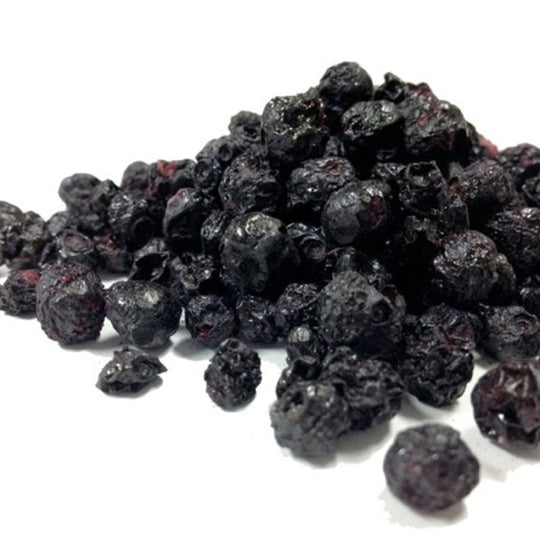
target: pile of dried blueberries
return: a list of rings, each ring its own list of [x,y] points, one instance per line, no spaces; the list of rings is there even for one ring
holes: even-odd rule
[[[96,386],[106,393],[137,393],[166,369],[157,357],[140,350],[161,348],[178,329],[182,312],[191,336],[216,350],[204,375],[209,396],[223,409],[238,408],[252,399],[261,380],[260,357],[247,344],[285,343],[288,362],[276,386],[277,399],[269,413],[278,443],[307,458],[331,452],[338,438],[351,430],[365,430],[391,419],[399,411],[404,391],[434,407],[445,407],[460,398],[472,376],[476,350],[498,364],[478,381],[472,393],[475,419],[483,435],[501,444],[539,444],[540,437],[540,339],[540,148],[525,143],[500,151],[471,125],[456,106],[437,97],[427,84],[409,84],[389,72],[378,87],[357,63],[345,62],[328,68],[318,85],[298,95],[273,98],[260,114],[243,111],[230,118],[229,133],[208,142],[194,159],[129,164],[119,184],[87,174],[75,174],[61,181],[59,194],[67,208],[46,219],[5,202],[0,202],[0,262],[11,270],[0,292],[0,307],[10,315],[34,313],[48,337],[65,345],[98,339],[106,316],[126,344],[103,369]],[[428,424],[401,432],[385,457],[384,470],[391,491],[414,507],[430,511],[444,508],[463,498],[479,481],[479,463],[454,429],[438,424]],[[100,272],[127,275],[104,291]]]

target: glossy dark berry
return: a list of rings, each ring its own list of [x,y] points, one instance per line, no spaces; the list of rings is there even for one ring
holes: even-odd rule
[[[240,133],[244,138],[252,140],[255,142],[260,139],[261,117],[259,114],[248,111],[242,111],[231,117],[228,128],[231,133]]]
[[[217,292],[218,284],[218,274],[214,261],[211,257],[198,253],[186,252],[171,261],[169,266],[170,278],[170,287],[172,291],[177,297],[184,307],[195,296],[209,294]]]
[[[127,166],[123,174],[120,186],[123,191],[128,192],[132,192],[136,191],[143,192],[147,189],[150,175],[150,165],[141,161],[136,161]]]
[[[527,204],[531,206],[540,207],[540,173],[538,175],[528,179],[523,183],[522,188],[522,193],[524,194]]]
[[[118,239],[132,249],[136,249],[141,247],[157,233],[156,225],[150,214],[150,205],[148,200],[140,194],[129,192],[119,192],[112,200],[108,209],[108,220],[113,233]]]
[[[372,245],[382,238],[383,234],[387,231],[392,219],[391,200],[391,191],[389,186],[384,182],[373,180],[372,181],[352,182],[331,195],[322,211],[321,222],[323,231],[330,240],[341,246],[354,244],[362,246]]]
[[[228,227],[222,239],[221,256],[221,263],[226,280],[239,290],[256,294],[263,294],[278,291],[288,282],[292,280],[299,265],[299,256],[292,240],[284,224],[279,220],[261,213],[250,213],[234,219]]]
[[[268,344],[274,343],[278,339],[279,332],[275,322],[275,304],[268,299],[256,296],[247,295],[238,297],[235,310],[240,334],[242,338],[249,342],[255,343]]]
[[[320,302],[320,331],[322,336],[328,344],[333,346],[348,345],[355,349],[375,354],[389,352],[400,343],[402,332],[402,324],[404,313],[404,306],[395,303],[369,284],[363,276],[356,272],[348,271],[336,275],[332,281],[322,290]]]
[[[105,393],[110,394],[132,394],[140,391],[158,378],[159,374],[167,371],[167,369],[156,356],[150,355],[130,347],[126,347],[120,350],[114,351],[113,359],[105,365],[99,375],[96,386]]]
[[[135,280],[150,281],[160,283],[166,285],[169,281],[169,264],[171,259],[171,255],[166,242],[163,238],[156,237],[152,239],[141,248],[134,253],[133,262],[129,276],[130,279]]]
[[[484,326],[484,330],[480,344],[481,348],[497,360],[507,360],[528,358],[540,354],[540,320],[521,306],[496,307],[484,306],[480,309]]]
[[[283,336],[287,336],[293,327],[303,324],[310,326],[315,326],[318,321],[318,306],[320,293],[318,287],[313,284],[292,283],[286,287],[284,291],[277,300],[275,307],[275,317],[276,325]]]
[[[517,187],[520,187],[524,181],[540,174],[540,148],[530,144],[525,143],[510,147],[500,151],[497,156],[497,160],[512,176]]]
[[[186,322],[186,327],[193,338],[197,339],[209,347],[217,347],[222,341],[233,336],[236,332],[236,324],[233,310],[227,306],[221,297],[214,295],[208,295],[204,296],[196,296],[191,299],[185,308]]]
[[[261,125],[263,140],[267,147],[269,160],[273,166],[288,168],[292,167],[307,159],[320,157],[324,151],[328,136],[324,121],[323,103],[320,98],[306,94],[274,98],[264,108]]]
[[[437,321],[429,312],[418,318],[409,317],[404,327],[405,352],[398,362],[398,370],[404,381],[407,390],[421,401],[433,406],[440,407],[449,405],[456,401],[464,392],[467,384],[471,379],[474,365],[472,352],[474,347],[474,341],[469,338],[470,328],[465,324],[463,333],[462,328],[457,328],[457,337],[453,338],[453,330],[445,320]]]
[[[523,282],[519,291],[519,296],[520,302],[525,308],[529,312],[539,318],[540,318],[540,275],[535,275],[528,278]]]
[[[288,178],[286,187],[287,195],[287,209],[290,215],[297,219],[316,220],[320,215],[324,206],[330,195],[347,184],[356,180],[356,173],[351,163],[346,159],[335,157],[326,157],[306,161],[299,167],[293,170]]]
[[[442,247],[441,253],[434,258],[432,270],[432,283],[434,288],[445,301],[453,305],[471,306],[478,302],[492,301],[497,302],[501,300],[501,295],[511,296],[515,287],[515,277],[513,269],[505,256],[497,252],[494,242],[486,236],[476,231],[469,230],[448,237]]]
[[[287,355],[287,362],[291,364],[294,359],[305,356],[321,360],[326,352],[326,345],[320,337],[318,332],[306,325],[302,325],[294,328],[290,331],[287,337],[286,347]]]
[[[401,212],[406,215],[415,215],[421,218],[424,217],[436,216],[446,197],[448,188],[445,180],[440,170],[435,162],[421,162],[409,164],[397,179],[397,183],[399,190],[399,194],[398,198]]]
[[[489,371],[479,379],[474,388],[471,397],[476,422],[483,435],[502,445],[520,442],[531,445],[538,445],[540,441],[540,362],[535,361],[514,361],[504,362]]]
[[[112,273],[128,273],[132,267],[133,255],[121,241],[109,230],[102,235],[94,238],[95,245],[105,270]]]
[[[165,345],[178,328],[181,311],[180,305],[168,289],[156,283],[141,281],[120,281],[113,284],[107,291],[107,317],[121,337],[139,348],[156,348]]]
[[[472,491],[479,481],[479,462],[461,438],[459,432],[448,426],[440,424],[426,424],[421,426],[407,429],[398,433],[392,445],[385,455],[383,469],[389,489],[393,494],[404,502],[421,511],[432,512],[442,510],[460,501]]]
[[[288,387],[281,396],[273,405],[270,412],[271,422],[276,440],[280,446],[286,447],[299,456],[310,457],[322,456],[333,451],[338,437],[349,429],[350,423],[347,404],[332,384],[317,382],[297,382]]]
[[[182,188],[168,200],[163,221],[163,233],[168,242],[176,249],[183,250],[193,247],[197,247],[200,243],[200,237],[201,227],[203,223],[213,209],[212,203],[193,188]]]
[[[244,214],[248,212],[257,211],[268,213],[276,213],[278,202],[281,191],[281,186],[275,172],[271,170],[262,147],[255,147],[236,157],[225,170],[219,186],[219,194],[223,207],[234,214]]]
[[[517,200],[517,194],[512,176],[494,160],[481,160],[473,163],[463,170],[461,175],[451,181],[450,186],[451,190],[459,195],[467,205],[472,226],[477,228],[482,226],[491,216]]]
[[[57,212],[51,216],[47,222],[47,230],[51,237],[55,238],[61,234],[66,230],[75,230],[78,224],[77,220],[73,214],[66,210]]]
[[[357,365],[365,356],[357,354],[354,350],[347,346],[338,346],[336,347],[329,347],[327,353],[322,360],[322,369],[326,372],[329,368],[331,364]]]
[[[328,68],[324,74],[318,86],[318,92],[324,104],[324,108],[328,123],[336,131],[339,127],[340,119],[344,112],[348,108],[356,102],[370,100],[373,93],[373,84],[371,78],[367,72],[355,62],[342,62]]]
[[[305,277],[306,281],[313,280],[319,280],[323,271],[327,253],[327,243],[320,229],[300,222],[294,222],[287,225],[287,232],[292,239],[299,255],[300,263],[299,274]]]
[[[180,189],[186,187],[193,187],[194,170],[196,163],[190,159],[185,159],[181,160],[171,161],[159,160],[155,165],[156,171],[160,176],[168,179],[170,187],[169,194],[175,193]]]
[[[234,216],[232,213],[221,210],[214,210],[207,217],[202,224],[200,233],[203,253],[219,260],[221,241],[224,233]]]
[[[114,197],[119,192],[119,187],[111,180],[104,180],[95,187],[92,193],[90,201],[90,207],[93,212],[101,217],[102,220],[106,221],[108,209]]]
[[[398,77],[392,73],[389,72],[384,75],[384,82],[374,90],[374,99],[379,100],[386,100],[398,104],[406,98],[409,92],[406,83]]]
[[[0,285],[0,309],[11,315],[30,315],[35,314],[36,308],[36,287],[41,275],[39,270],[35,269],[28,269],[24,270],[12,270],[3,284],[4,285]]]
[[[281,397],[286,390],[295,383],[305,381],[312,381],[317,380],[321,372],[321,363],[320,359],[308,356],[298,356],[290,361],[290,363],[288,358],[288,365],[282,372],[276,386],[276,397]]]
[[[52,262],[76,262],[87,266],[95,270],[101,265],[99,253],[93,240],[87,236],[79,232],[72,230],[65,230],[55,238],[56,239],[45,248],[41,258],[41,264],[46,264]]]
[[[30,211],[23,214],[21,220],[6,220],[3,230],[0,233],[1,236],[0,241],[2,256],[9,268],[14,269],[34,268],[38,266],[44,248],[50,238],[46,222],[35,212]]]
[[[403,125],[404,119],[398,107],[390,101],[380,100],[382,101],[362,101],[355,104],[345,112],[341,120],[343,133],[343,139],[347,155],[355,164],[371,166],[372,161],[396,161],[400,156],[400,150],[403,145]]]
[[[530,207],[524,207],[517,209],[507,210],[495,215],[486,226],[486,232],[494,241],[498,248],[509,260],[518,275],[528,276],[540,272],[540,208]]]
[[[405,117],[404,130],[404,146],[406,155],[410,161],[449,160],[450,157],[467,155],[470,149],[469,128],[460,110],[455,106],[445,101],[439,100],[429,91],[417,89],[402,101],[399,105],[400,112]]]
[[[90,205],[94,191],[100,182],[97,178],[89,174],[82,173],[78,173],[62,180],[58,192],[60,197],[64,202],[70,211],[81,212],[87,211]]]
[[[335,361],[330,363],[322,373],[321,380],[332,383],[347,402],[351,421],[350,430],[363,430],[373,427],[389,420],[396,415],[400,408],[404,385],[399,375],[387,362],[371,359],[355,360],[357,361]]]
[[[212,358],[204,374],[204,378],[206,382],[206,391],[213,401],[223,409],[234,409],[247,403],[253,399],[257,388],[261,381],[260,359],[257,353],[237,339],[227,339],[221,343]]]
[[[52,265],[44,269],[36,287],[36,312],[37,318],[48,337],[63,344],[71,344],[98,339],[105,317],[105,302],[103,286],[98,276],[88,267],[77,263],[71,262]]]

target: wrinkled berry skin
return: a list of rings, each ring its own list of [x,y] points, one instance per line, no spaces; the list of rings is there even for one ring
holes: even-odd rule
[[[348,271],[336,275],[332,281],[322,290],[320,300],[320,333],[327,343],[332,346],[347,345],[357,350],[377,354],[389,353],[399,344],[402,334],[402,325],[405,308],[400,302],[394,303],[369,284],[363,276],[356,272]]]
[[[231,117],[228,128],[231,133],[236,133],[241,135],[246,139],[251,140],[256,143],[260,138],[261,117],[259,114],[249,111],[241,111]]]
[[[35,212],[30,211],[23,213],[21,220],[7,220],[6,224],[0,232],[0,242],[2,257],[10,269],[17,269],[34,268],[38,266],[43,250],[50,238],[46,222]]]
[[[71,344],[94,340],[98,339],[105,317],[105,302],[103,286],[98,276],[89,268],[80,264],[71,262],[52,265],[43,270],[41,277],[36,286],[36,314],[37,318],[48,337],[63,344]]]
[[[308,356],[298,356],[290,361],[290,363],[288,358],[288,366],[283,370],[277,383],[275,392],[277,397],[280,398],[290,386],[298,382],[305,381],[312,381],[317,380],[321,372],[321,362],[319,359]]]
[[[469,128],[460,110],[455,106],[445,101],[437,99],[430,91],[428,94],[416,93],[411,94],[398,105],[405,119],[404,128],[404,143],[405,151],[410,161],[448,161],[450,156],[462,157],[467,155],[470,149]]]
[[[246,341],[254,343],[269,344],[275,343],[279,336],[279,332],[275,322],[275,304],[268,300],[262,297],[246,295],[239,297],[236,303],[235,311],[240,334]]]
[[[105,393],[110,394],[122,394],[127,395],[137,393],[157,379],[159,374],[167,371],[167,369],[160,361],[157,357],[144,353],[133,348],[126,347],[121,350],[114,351],[113,359],[105,365],[99,375],[96,386]]]
[[[533,206],[540,208],[540,174],[536,176],[528,179],[523,183],[522,188],[522,192],[525,197],[526,201],[528,205]]]
[[[163,221],[163,232],[166,239],[174,248],[183,250],[190,247],[197,247],[200,242],[200,235],[201,227],[204,221],[213,209],[212,203],[193,188],[182,188],[175,195],[168,200]]]
[[[467,205],[471,223],[474,228],[481,227],[491,216],[516,200],[517,194],[512,177],[503,167],[493,160],[481,160],[473,163],[464,169],[463,173],[450,183],[451,190],[459,195]]]
[[[187,305],[185,313],[186,317],[186,327],[193,338],[198,340],[207,346],[215,348],[224,340],[233,336],[236,331],[236,324],[233,310],[226,305],[221,297],[214,295],[208,295],[204,296],[194,296]]]
[[[330,281],[338,273],[350,270],[359,272],[367,280],[369,284],[380,290],[383,287],[392,283],[392,276],[380,262],[367,256],[355,248],[349,246],[347,247],[337,248],[328,252],[324,262],[324,269],[323,280],[326,282]]]
[[[220,246],[223,235],[228,226],[234,217],[232,213],[221,210],[214,210],[207,217],[202,224],[200,233],[203,253],[214,258],[214,259],[219,260]]]
[[[319,290],[317,286],[313,284],[292,283],[287,286],[282,294],[278,299],[275,306],[275,318],[276,324],[282,336],[287,336],[293,327],[303,324],[314,326],[318,321],[318,314]]]
[[[237,339],[227,339],[221,343],[212,358],[204,374],[204,378],[206,382],[206,391],[213,401],[220,407],[226,410],[231,410],[246,404],[254,398],[257,388],[261,381],[260,359],[257,353]]]
[[[494,243],[490,238],[476,231],[469,230],[449,236],[444,243],[440,254],[435,257],[433,261],[431,278],[433,287],[443,299],[451,305],[464,306],[472,306],[479,302],[499,302],[503,297],[512,296],[515,286],[515,275],[512,267],[505,256],[498,253]]]
[[[221,251],[221,262],[225,279],[240,292],[247,292],[257,294],[273,294],[293,278],[299,264],[299,256],[292,240],[288,234],[285,225],[279,220],[261,213],[250,213],[234,219],[226,230],[222,240]]]
[[[16,206],[5,201],[0,201],[0,265],[4,264],[4,253],[3,255],[5,240],[5,231],[8,229],[10,225],[19,224],[24,221],[24,213]]]
[[[520,289],[519,294],[520,303],[524,306],[527,311],[539,318],[540,318],[540,275],[534,275],[524,281]]]
[[[315,330],[306,325],[302,325],[294,328],[290,331],[287,337],[286,347],[287,355],[287,361],[290,365],[295,358],[305,356],[321,360],[326,352],[326,345],[321,339]]]
[[[350,430],[363,430],[373,427],[389,420],[395,416],[401,407],[401,402],[404,386],[400,376],[388,363],[382,361],[369,359],[353,362],[331,362],[321,376],[321,380],[332,383],[343,397],[348,405],[349,414],[351,421]]]
[[[445,509],[459,501],[469,494],[479,482],[479,462],[461,439],[459,433],[450,427],[440,424],[426,424],[421,426],[407,429],[398,433],[392,445],[387,452],[383,464],[384,472],[389,489],[395,496],[416,509],[427,512],[433,512]]]
[[[135,252],[129,278],[133,280],[150,281],[166,285],[169,280],[169,264],[171,255],[166,242],[163,238],[155,237],[148,242],[141,248]]]
[[[342,62],[328,68],[324,74],[317,88],[318,93],[322,100],[327,121],[334,131],[338,129],[341,118],[345,110],[357,102],[362,101],[370,100],[373,93],[373,84],[371,78],[367,72],[355,62]]]
[[[172,291],[178,298],[183,307],[195,296],[214,293],[218,287],[218,273],[212,258],[199,253],[186,252],[171,261],[170,266],[170,287]]]
[[[140,281],[120,281],[113,284],[107,291],[107,304],[106,308],[107,316],[115,329],[121,337],[139,348],[156,348],[165,345],[178,328],[181,311],[181,307],[168,289],[156,283]]]
[[[374,244],[387,231],[392,219],[391,200],[391,191],[388,185],[382,181],[370,180],[372,181],[354,182],[350,183],[331,195],[322,212],[321,221],[322,227],[326,236],[338,245],[343,246],[354,244],[361,246],[368,246]]]
[[[288,387],[278,400],[271,407],[270,415],[275,437],[279,445],[288,448],[297,455],[308,458],[322,456],[333,451],[338,437],[349,429],[350,421],[346,402],[339,394],[333,385],[319,382],[297,382]]]
[[[116,237],[131,249],[136,249],[141,247],[155,235],[156,231],[156,225],[150,214],[150,208],[149,201],[140,194],[122,191],[113,197],[108,210],[108,218],[111,229]]]
[[[480,347],[497,360],[525,359],[540,354],[540,322],[538,318],[520,306],[496,307],[482,306],[481,311],[484,327]]]
[[[467,384],[472,377],[474,364],[472,352],[474,348],[474,341],[469,339],[470,328],[465,327],[465,337],[458,327],[456,334],[444,321],[434,321],[429,312],[418,318],[409,316],[404,327],[405,352],[398,364],[398,370],[404,381],[407,391],[423,402],[436,407],[442,407],[454,403],[464,392]]]
[[[271,169],[265,158],[263,147],[249,150],[235,158],[224,172],[219,187],[219,195],[224,208],[234,214],[243,214],[254,211],[258,211],[271,214],[276,212],[279,198],[281,193],[281,186],[275,174]]]
[[[94,191],[100,183],[98,179],[90,174],[82,173],[78,173],[66,178],[61,182],[58,193],[60,197],[64,202],[70,211],[79,212],[86,212],[90,205]]]
[[[56,238],[54,242],[47,245],[43,252],[40,263],[43,265],[52,262],[75,262],[85,265],[94,270],[98,269],[101,265],[100,256],[93,240],[85,235],[79,232],[71,230],[65,230]]]
[[[393,102],[381,100],[382,101],[364,101],[356,103],[343,114],[342,121],[343,139],[347,156],[356,164],[360,166],[366,165],[371,166],[373,161],[398,161],[400,156],[400,149],[403,145],[403,125],[404,119],[398,107]]]
[[[0,310],[4,310],[7,314],[16,316],[21,315],[30,315],[35,314],[36,308],[36,287],[41,275],[40,271],[35,269],[28,269],[26,270],[15,270],[11,271],[3,285],[0,285]]]
[[[128,273],[132,267],[133,255],[119,239],[115,237],[111,231],[108,231],[94,239],[96,247],[105,270],[112,273],[121,274]]]
[[[538,445],[540,441],[540,363],[536,360],[512,360],[499,364],[484,375],[478,380],[471,395],[475,420],[482,434],[496,443],[503,445],[511,445],[519,442],[534,446]]]
[[[446,198],[447,190],[447,184],[439,168],[435,162],[420,162],[410,164],[405,168],[396,180],[399,190],[399,204],[402,214],[407,215],[414,215],[420,218],[429,217],[436,217],[442,204]]]
[[[525,143],[512,147],[510,147],[500,151],[497,156],[497,160],[512,176],[517,187],[520,188],[524,181],[540,174],[540,148],[530,144]]]
[[[289,168],[307,159],[319,157],[323,154],[328,137],[328,133],[324,123],[324,114],[322,101],[318,98],[305,94],[300,94],[295,96],[277,97],[271,100],[264,108],[261,125],[263,140],[267,147],[270,163],[279,168]]]
[[[294,222],[287,225],[287,232],[292,239],[299,255],[300,261],[299,275],[305,276],[306,281],[314,280],[318,282],[323,271],[324,264],[327,254],[327,243],[320,229],[300,222]]]
[[[404,100],[407,96],[409,92],[406,83],[398,77],[392,73],[389,72],[384,75],[384,82],[374,90],[374,100],[386,100],[397,104]]]
[[[486,224],[486,232],[494,241],[498,248],[509,260],[518,275],[527,276],[540,272],[540,208],[527,207],[516,209],[508,210],[498,213]]]
[[[288,178],[286,187],[287,195],[287,212],[296,219],[310,221],[318,219],[326,202],[330,195],[347,184],[356,180],[356,173],[351,163],[345,159],[334,156],[304,161],[300,167],[293,170]]]

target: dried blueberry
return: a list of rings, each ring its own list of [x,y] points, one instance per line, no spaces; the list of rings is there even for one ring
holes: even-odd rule
[[[246,404],[254,398],[257,387],[261,381],[260,359],[257,353],[237,339],[227,339],[221,343],[212,358],[209,365],[204,374],[204,378],[206,382],[206,391],[213,401],[223,409],[233,409]]]
[[[462,440],[458,432],[450,427],[440,424],[425,424],[425,425],[404,430],[397,435],[392,445],[387,452],[384,461],[384,472],[389,489],[393,494],[404,502],[422,511],[431,512],[442,510],[461,500],[470,493],[479,482],[479,462]]]
[[[159,374],[167,371],[166,367],[161,363],[157,357],[144,353],[133,348],[126,347],[121,350],[114,351],[113,359],[105,365],[99,375],[96,386],[105,393],[112,394],[132,394],[138,392],[157,379]]]

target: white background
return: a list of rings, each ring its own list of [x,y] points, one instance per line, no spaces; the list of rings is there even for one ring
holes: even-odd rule
[[[268,416],[274,386],[284,362],[284,350],[263,350],[263,381],[255,401],[242,411],[227,414],[211,404],[202,377],[210,353],[179,333],[162,359],[169,369],[161,386],[136,399],[110,398],[94,388],[96,376],[118,342],[108,325],[98,343],[64,349],[46,338],[36,322],[0,315],[1,455],[1,538],[8,540],[322,539],[371,539],[538,538],[540,527],[540,451],[509,454],[480,437],[472,419],[468,391],[457,406],[440,412],[408,399],[401,414],[388,425],[342,441],[334,458],[318,464],[294,459],[274,443]],[[316,83],[328,65],[347,59],[359,61],[378,83],[389,70],[410,81],[427,80],[438,95],[459,105],[468,119],[500,147],[527,141],[540,146],[540,2],[337,2],[104,2],[3,1],[1,19],[0,198],[48,216],[62,206],[55,192],[60,179],[76,171],[119,180],[124,167],[132,161],[192,157],[208,139],[225,133],[229,116],[242,108],[260,111],[269,97],[301,91]],[[397,430],[429,419],[442,420],[459,429],[482,463],[481,485],[460,505],[431,518],[411,511],[387,493],[381,468],[383,455]],[[486,368],[477,365],[475,379]]]

